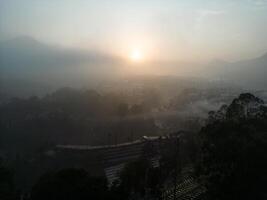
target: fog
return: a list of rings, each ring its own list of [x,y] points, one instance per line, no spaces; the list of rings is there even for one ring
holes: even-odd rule
[[[0,0],[0,200],[83,200],[87,199],[112,200],[157,200],[186,199],[197,200],[266,199],[267,170],[267,106],[267,36],[267,0],[226,0],[222,1],[170,0],[87,0],[48,0],[44,1],[28,0]]]
[[[48,92],[52,92],[61,87],[88,88],[96,88],[104,82],[124,79],[141,76],[151,76],[160,77],[173,76],[183,80],[187,79],[190,81],[198,80],[209,82],[211,81],[224,84],[255,90],[265,89],[266,83],[265,79],[267,58],[266,54],[253,59],[249,59],[237,62],[216,61],[204,62],[197,62],[162,61],[158,60],[154,61],[144,61],[137,63],[127,59],[102,52],[94,50],[84,50],[72,48],[65,48],[53,45],[48,45],[33,38],[25,36],[6,41],[0,43],[1,77],[1,91],[7,95],[12,96],[19,96],[44,95]]]

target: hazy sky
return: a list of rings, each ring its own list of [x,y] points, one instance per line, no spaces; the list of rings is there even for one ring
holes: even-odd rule
[[[47,43],[101,50],[121,56],[126,56],[134,49],[139,49],[146,59],[157,60],[183,60],[190,61],[212,59],[236,60],[253,57],[267,52],[267,0],[0,0],[0,36],[2,40],[22,35],[29,35]]]

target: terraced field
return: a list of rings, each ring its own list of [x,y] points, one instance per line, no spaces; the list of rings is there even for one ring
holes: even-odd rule
[[[189,174],[192,173],[192,169],[189,169],[189,172],[183,172],[181,176],[183,176],[182,177],[177,184],[175,188],[175,186],[173,186],[169,188],[163,193],[162,198],[164,200],[195,200],[199,199],[200,195],[204,193],[205,192],[205,188],[198,183],[193,177],[193,176]]]

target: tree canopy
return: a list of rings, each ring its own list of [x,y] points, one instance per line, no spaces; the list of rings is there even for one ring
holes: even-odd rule
[[[107,199],[107,183],[105,178],[90,176],[85,170],[79,169],[65,169],[57,172],[53,172],[43,175],[33,188],[31,194],[31,200],[57,200],[61,199],[68,200],[76,200],[93,199],[97,199],[101,200]]]
[[[202,147],[199,171],[207,188],[207,196],[211,199],[266,199],[267,195],[266,191],[267,179],[267,122],[266,107],[262,100],[248,93],[239,95],[229,106],[225,105],[216,112],[211,112],[207,125],[203,127],[200,133]]]

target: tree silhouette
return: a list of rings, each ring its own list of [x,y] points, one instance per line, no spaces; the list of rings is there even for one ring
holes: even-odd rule
[[[11,170],[4,165],[4,163],[0,157],[0,199],[3,200],[11,200],[16,199],[15,193],[15,189],[13,179],[13,174],[12,170]]]
[[[200,135],[202,143],[202,148],[200,166],[200,173],[207,188],[207,196],[211,199],[266,199],[267,195],[266,191],[267,179],[267,121],[266,108],[262,100],[250,94],[241,94],[238,98],[233,101],[226,109],[225,105],[226,112],[222,113],[220,109],[216,114],[219,118],[214,118],[201,130]]]
[[[161,178],[161,172],[159,168],[153,168],[149,160],[143,157],[135,161],[126,164],[120,174],[120,180],[112,185],[111,189],[111,193],[114,200],[135,199],[141,199],[147,196],[158,198],[160,197]]]
[[[35,185],[32,190],[31,197],[32,200],[57,200],[61,199],[68,200],[74,200],[97,199],[107,199],[107,183],[104,178],[94,177],[89,175],[85,170],[79,169],[66,169],[53,173],[48,173],[42,176],[40,179]]]

